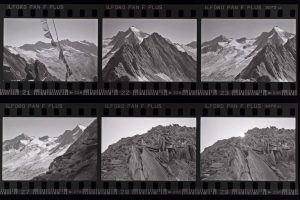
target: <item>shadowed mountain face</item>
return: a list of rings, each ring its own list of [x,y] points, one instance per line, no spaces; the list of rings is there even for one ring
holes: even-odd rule
[[[83,133],[84,128],[77,126],[72,130],[67,130],[62,134],[58,137],[53,137],[45,136],[37,138],[38,137],[31,137],[25,134],[24,133],[10,140],[3,141],[3,168],[2,175],[4,180],[30,180],[34,177],[46,172],[51,162],[57,157],[65,153],[72,143],[73,144]]]
[[[5,80],[38,81],[65,81],[66,68],[63,62],[59,58],[59,53],[58,49],[53,47],[50,43],[46,43],[39,41],[34,44],[25,44],[19,47],[4,46],[4,59],[3,63],[4,67],[4,78]],[[94,81],[97,79],[98,53],[98,48],[95,44],[85,41],[76,41],[62,40],[60,43],[66,60],[73,73],[69,78],[68,81]],[[35,68],[30,66],[37,62],[40,64]],[[40,77],[36,78],[36,74],[40,74]]]
[[[131,26],[126,32],[120,32],[112,38],[103,40],[103,53],[102,57],[103,73],[103,79],[106,81],[185,81],[187,82],[196,80],[196,43],[192,42],[186,45],[174,44],[167,39],[156,33],[150,35],[139,30]]]
[[[244,138],[236,137],[218,141],[210,147],[205,148],[201,155],[200,165],[201,169],[201,180],[221,180],[228,181],[232,180],[243,181],[295,181],[296,176],[295,155],[296,151],[295,140],[295,130],[287,129],[278,129],[274,127],[260,129],[255,128],[246,132]]]
[[[45,173],[38,176],[33,179],[35,180],[78,180],[85,181],[83,180],[91,181],[97,179],[97,168],[96,170],[97,162],[97,120],[94,120],[84,131],[76,141],[69,147],[65,153],[60,156],[56,157],[50,165],[48,169]],[[70,135],[67,131],[64,135]],[[66,141],[65,139],[61,138],[61,141]]]
[[[228,38],[222,35],[210,41],[203,42],[201,46],[201,61],[202,65],[201,72],[201,80],[206,81],[237,81],[242,82],[246,81],[257,82],[296,82],[296,36],[277,27],[274,27],[271,31],[262,33],[257,37],[252,39],[244,38],[236,39]]]
[[[111,145],[102,153],[101,176],[102,180],[151,180],[164,181],[173,180],[190,181],[195,180],[196,172],[196,129],[189,127],[182,127],[178,125],[171,125],[169,126],[158,126],[153,128],[144,134],[126,138],[123,138],[117,142]]]

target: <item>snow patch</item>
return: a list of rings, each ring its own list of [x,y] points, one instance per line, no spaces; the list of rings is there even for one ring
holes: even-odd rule
[[[130,30],[137,33],[142,32],[140,30],[133,26],[132,27],[131,25]]]
[[[180,45],[179,44],[175,44],[175,48],[176,47],[178,51],[185,52],[186,52],[184,48]]]
[[[86,128],[88,128],[82,125],[78,125],[78,126],[83,132]]]
[[[18,55],[20,53],[17,51],[12,47],[8,47],[8,49],[10,52],[11,53],[15,55]]]
[[[28,145],[30,142],[30,140],[20,140],[21,143],[25,145]]]

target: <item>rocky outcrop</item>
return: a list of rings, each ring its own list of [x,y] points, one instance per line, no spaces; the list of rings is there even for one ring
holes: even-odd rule
[[[21,80],[25,79],[26,75],[25,68],[27,63],[25,59],[18,55],[12,54],[5,46],[3,49],[3,77],[4,81],[19,80]]]
[[[195,128],[187,127],[182,127],[178,125],[172,125],[168,126],[158,126],[153,128],[146,133],[141,135],[137,135],[129,138],[123,138],[116,143],[109,146],[107,150],[102,153],[102,165],[101,174],[102,180],[155,180],[160,181],[175,180],[190,181],[195,180],[196,170],[196,139]]]
[[[200,165],[201,167],[201,180],[242,180],[265,181],[295,181],[295,168],[296,170],[295,161],[295,130],[283,129],[278,129],[275,127],[270,127],[268,128],[260,129],[256,128],[249,130],[244,137],[237,137],[218,141],[210,147],[205,148],[201,155]]]
[[[28,62],[22,57],[18,54],[14,54],[9,51],[5,46],[4,49],[4,62],[3,60],[4,66],[4,72],[3,76],[4,80],[9,81],[15,80],[30,81],[60,81],[56,77],[50,74],[47,68],[43,63],[38,60],[35,60],[31,59],[31,62]]]
[[[135,39],[136,42],[128,42],[122,43],[118,50],[109,60],[103,70],[103,79],[106,81],[196,81],[196,61],[186,52],[179,51],[174,44],[156,33],[154,33],[143,39],[141,43],[138,42],[139,40]]]
[[[21,150],[26,146],[23,142],[22,144],[22,140],[31,140],[31,138],[25,134],[23,133],[18,136],[10,140],[5,140],[3,143],[2,150],[5,151],[9,151],[11,149]]]
[[[97,121],[95,120],[86,128],[82,134],[68,149],[63,155],[58,157],[54,159],[54,161],[50,164],[49,169],[46,173],[41,175],[34,178],[34,180],[87,180],[89,181],[97,179],[97,172],[96,168],[97,164]]]
[[[222,47],[220,44],[220,43],[225,42],[230,42],[230,38],[229,40],[226,36],[223,35],[221,35],[217,37],[210,41],[204,42],[201,44],[201,53],[204,54],[208,52],[215,52],[223,48]]]
[[[51,75],[45,65],[38,60],[35,60],[34,63],[28,64],[26,64],[25,69],[26,74],[25,81],[60,81],[56,77]]]

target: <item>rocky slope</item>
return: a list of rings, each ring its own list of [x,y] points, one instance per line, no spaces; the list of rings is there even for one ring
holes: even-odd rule
[[[283,45],[276,46],[269,43],[265,45],[263,49],[253,57],[252,61],[249,64],[240,74],[235,77],[235,80],[244,80],[266,82],[288,82],[296,80],[296,46],[295,48],[296,40],[294,36],[292,39],[288,39],[288,41]]]
[[[59,53],[57,49],[53,47],[50,43],[45,43],[40,41],[34,44],[25,44],[19,47],[4,46],[4,61],[3,63],[7,71],[4,75],[4,79],[9,80],[28,80],[27,75],[26,66],[36,62],[40,63],[37,69],[43,68],[42,77],[40,81],[65,81],[65,76],[66,70],[65,66],[61,60],[59,60]],[[67,81],[93,81],[97,79],[98,53],[98,49],[95,44],[85,41],[76,41],[62,40],[60,43],[64,51],[64,55],[73,73]],[[37,74],[32,69],[33,73]]]
[[[76,141],[69,147],[65,153],[58,157],[56,157],[50,165],[48,169],[45,173],[38,176],[33,179],[35,180],[83,180],[81,181],[87,180],[89,181],[97,179],[97,168],[96,170],[97,162],[97,120],[94,120],[84,131]]]
[[[296,79],[295,70],[296,72],[296,42],[295,35],[283,30],[278,27],[275,27],[268,32],[261,33],[258,37],[251,39],[244,38],[236,39],[228,38],[222,35],[210,41],[204,42],[201,45],[201,63],[202,67],[201,72],[201,80],[206,81],[250,81],[254,82],[258,81],[269,82],[294,82]]]
[[[187,45],[175,44],[166,38],[164,38],[157,33],[149,34],[143,32],[131,26],[126,32],[120,32],[114,37],[103,40],[103,53],[102,57],[103,75],[103,79],[106,81],[196,81],[196,48],[195,41]]]
[[[132,137],[124,138],[109,146],[102,154],[101,167],[102,165],[101,174],[102,180],[153,180],[170,181],[172,180],[191,181],[196,179],[196,128],[192,127],[182,127],[178,125],[171,125],[169,126],[158,126],[141,135],[136,135]]]
[[[201,155],[200,165],[201,171],[201,180],[228,180],[271,181],[295,181],[296,176],[295,155],[296,151],[295,140],[295,130],[287,129],[278,129],[274,127],[260,129],[256,128],[247,131],[244,137],[236,137],[218,141],[210,147],[205,148]]]
[[[82,135],[83,131],[83,127],[77,126],[72,130],[66,130],[63,134],[58,137],[52,137],[44,136],[39,138],[35,137],[31,137],[24,134],[22,134],[10,140],[3,141],[3,168],[2,175],[4,180],[30,180],[34,177],[42,173],[46,172],[51,162],[57,157],[65,153],[70,146],[72,144]]]

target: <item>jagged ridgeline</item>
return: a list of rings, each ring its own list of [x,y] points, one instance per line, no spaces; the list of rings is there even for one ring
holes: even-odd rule
[[[102,61],[103,79],[105,81],[161,81],[165,82],[173,81],[192,82],[196,81],[197,61],[197,51],[196,38],[191,38],[191,40],[185,44],[181,44],[177,41],[173,41],[165,35],[164,36],[158,31],[151,33],[144,32],[142,28],[138,28],[134,26],[128,26],[126,30],[121,30],[113,35],[103,39]],[[173,30],[170,26],[170,32],[178,33],[178,37],[185,35],[180,28],[180,24],[177,24],[177,29]],[[145,20],[140,20],[141,24],[145,25],[149,21]],[[156,20],[157,27],[162,26],[160,20]],[[177,22],[173,20],[169,20],[169,26]],[[103,27],[108,29],[111,23]],[[192,32],[192,27],[190,30],[185,30]]]
[[[57,137],[42,136],[42,137],[29,136],[25,134],[22,134],[10,140],[3,141],[3,151],[2,174],[3,180],[86,180],[96,180],[96,176],[97,172],[96,168],[97,162],[97,120],[95,119],[86,127],[78,124],[73,130],[67,130],[62,134]]]
[[[295,129],[279,129],[275,127],[269,127],[267,128],[254,128],[246,132],[244,137],[233,137],[228,139],[220,140],[205,149],[201,154],[200,165],[201,172],[200,172],[202,180],[213,180],[228,181],[232,180],[241,181],[296,181],[296,163],[295,159],[296,155],[295,134]]]
[[[208,41],[202,42],[201,47],[201,81],[227,81],[250,82],[296,82],[296,34],[290,32],[281,27],[276,26],[276,22],[272,22],[265,20],[266,27],[271,23],[274,24],[273,28],[267,29],[266,28],[253,37],[245,35],[240,38],[232,38],[231,35],[222,35],[222,28],[220,28],[220,35]],[[244,26],[241,28],[234,29],[236,33],[230,33],[233,35],[242,31],[241,33],[245,34]],[[231,26],[237,21],[231,22],[224,20],[224,27]],[[246,23],[248,20],[241,20],[237,22],[237,28],[242,22]],[[285,24],[292,24],[291,20],[286,19]],[[257,25],[257,30],[261,30],[261,24]],[[203,26],[203,30],[204,32],[207,26]],[[211,20],[206,23],[215,23]],[[295,27],[290,27],[290,29],[295,29],[296,25],[294,24]]]
[[[146,180],[167,181],[192,181],[196,179],[196,127],[190,127],[175,125],[163,126],[157,126],[153,128],[146,133],[140,135],[136,135],[132,137],[123,138],[117,142],[111,145],[102,153],[101,176],[102,180],[133,180],[142,181]]]
[[[8,81],[80,81],[84,82],[97,81],[98,65],[98,45],[96,41],[97,33],[93,33],[94,37],[87,31],[92,31],[97,30],[97,20],[92,19],[88,20],[68,19],[43,19],[45,24],[38,19],[4,19],[4,37],[3,60],[3,80]],[[16,33],[23,32],[22,38]],[[56,29],[53,27],[56,23]]]

